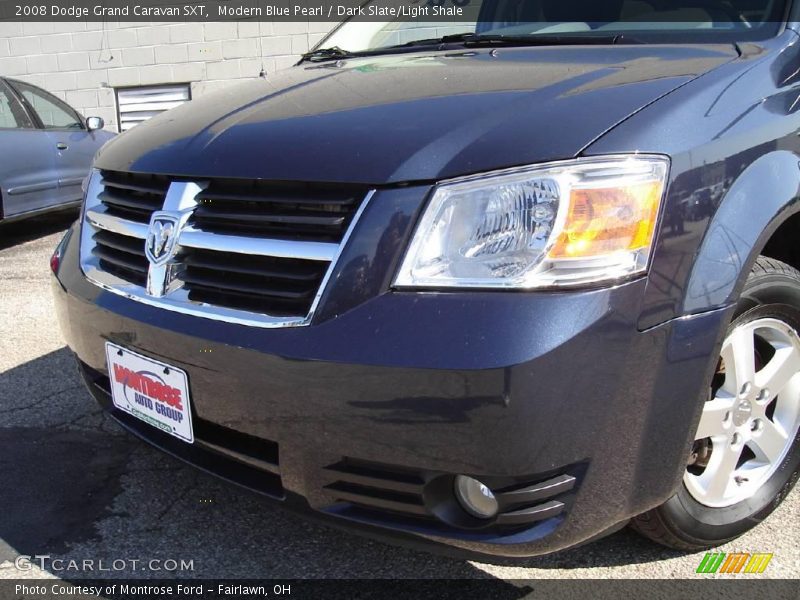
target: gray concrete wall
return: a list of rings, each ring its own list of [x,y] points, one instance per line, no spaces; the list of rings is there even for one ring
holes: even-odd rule
[[[108,129],[118,131],[115,88],[155,84],[190,83],[193,98],[236,81],[258,76],[263,64],[268,73],[295,63],[301,54],[313,47],[334,24],[321,22],[264,22],[240,21],[211,23],[91,23],[84,22],[50,23],[0,23],[0,75],[27,81],[48,90],[66,101],[86,116],[104,117]]]

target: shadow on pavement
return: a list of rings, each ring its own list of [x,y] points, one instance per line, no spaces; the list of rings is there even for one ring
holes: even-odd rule
[[[82,385],[69,350],[63,348],[0,374],[0,507],[0,563],[20,555],[46,554],[63,559],[147,559],[160,557],[193,559],[197,568],[190,575],[198,577],[445,578],[493,578],[470,562],[396,548],[324,527],[288,513],[243,490],[227,485],[131,438],[102,414]],[[550,556],[526,560],[515,565],[531,568],[530,577],[536,577],[536,569],[570,569],[658,561],[675,555],[623,531],[599,542]],[[52,573],[61,577],[164,577],[163,573]]]
[[[66,230],[80,214],[76,208],[71,210],[54,213],[10,223],[4,223],[0,220],[0,250]]]

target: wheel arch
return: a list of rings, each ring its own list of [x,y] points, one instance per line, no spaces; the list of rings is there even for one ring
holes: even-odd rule
[[[764,155],[747,167],[729,188],[708,226],[690,274],[683,300],[682,315],[688,315],[736,303],[752,268],[759,255],[764,254],[800,269],[800,247],[793,249],[786,243],[792,232],[800,233],[800,159],[794,152],[779,150]]]

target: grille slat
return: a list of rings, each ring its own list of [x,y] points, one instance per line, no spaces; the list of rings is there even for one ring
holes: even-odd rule
[[[112,187],[113,188],[148,194],[159,195],[165,195],[167,190],[167,185],[148,185],[140,183],[135,183],[119,181],[114,181],[113,176],[104,175],[104,184],[106,188]]]
[[[193,225],[199,229],[253,233],[291,239],[314,241],[340,241],[366,191],[350,187],[327,189],[310,185],[268,184],[260,182],[243,182],[227,180],[212,181],[209,187],[198,195],[199,206],[193,217]]]
[[[184,256],[182,261],[186,266],[207,269],[220,270],[248,275],[303,281],[316,281],[324,275],[325,267],[319,263],[310,261],[305,261],[276,260],[265,257],[252,257],[244,255],[232,255],[228,253],[194,250]]]
[[[151,213],[160,209],[163,204],[169,183],[166,178],[153,176],[104,171],[102,173],[104,190],[99,194],[99,200],[111,214],[138,222],[145,223],[149,222]]]
[[[335,465],[327,468],[330,472],[335,472],[341,482],[360,485],[364,487],[389,490],[411,494],[421,495],[424,482],[417,473],[408,473],[396,472],[388,473],[384,470],[372,468],[365,464],[356,464],[351,463],[344,465]]]
[[[384,465],[367,461],[345,458],[339,463],[326,467],[326,470],[336,476],[336,481],[324,487],[339,500],[373,510],[382,510],[405,514],[417,518],[421,517],[428,518],[432,516],[426,508],[422,495],[425,482],[417,471],[400,467]]]
[[[97,245],[93,251],[93,254],[103,261],[110,262],[129,270],[135,271],[143,275],[147,275],[147,266],[132,258],[130,254],[100,245]]]
[[[146,212],[149,221],[149,215],[156,210],[160,209],[163,200],[158,198],[152,199],[147,199],[131,195],[129,196],[115,195],[104,190],[99,197],[102,203],[108,207],[124,209],[144,213]]]
[[[312,297],[316,289],[287,289],[279,287],[268,281],[256,281],[257,278],[246,279],[242,277],[231,277],[227,274],[208,270],[192,269],[181,275],[182,281],[190,288],[195,285],[210,288],[216,288],[222,291],[229,291],[260,296],[280,298],[290,300],[300,300]]]
[[[249,202],[267,204],[307,205],[312,206],[326,205],[337,206],[354,206],[361,197],[353,193],[342,197],[333,193],[325,195],[319,192],[304,192],[302,196],[298,196],[296,191],[292,193],[274,193],[265,195],[256,188],[252,188],[246,192],[239,193],[231,192],[220,192],[212,190],[205,190],[198,195],[198,200],[203,204],[213,203],[217,201],[238,202]]]
[[[340,500],[373,509],[379,509],[427,517],[431,517],[422,501],[421,497],[395,492],[351,484],[341,483],[336,483],[325,487],[334,493]]]
[[[170,184],[170,180],[167,176],[154,174],[128,172],[103,170],[101,173],[104,186],[126,187],[142,191],[165,194]]]
[[[299,225],[313,227],[317,226],[326,227],[339,227],[345,222],[346,216],[330,216],[322,214],[312,214],[308,215],[296,214],[262,214],[254,212],[211,212],[201,206],[194,213],[195,220],[202,219],[209,221],[218,221],[223,224],[227,221],[239,221],[253,223]]]
[[[328,242],[337,241],[343,233],[343,227],[333,227],[317,226],[306,224],[283,224],[264,218],[241,219],[215,216],[213,217],[198,217],[192,220],[192,224],[201,231],[210,231],[233,234],[255,235],[287,240]]]
[[[103,268],[123,280],[139,285],[145,285],[148,271],[148,262],[145,256],[143,240],[104,230],[98,230],[93,237],[95,245],[92,249],[92,255],[96,257]]]
[[[240,232],[253,232],[261,234],[271,233],[277,236],[329,241],[339,238],[348,219],[348,215],[329,216],[323,213],[307,214],[291,214],[286,211],[272,213],[238,210],[210,210],[202,205],[194,212],[193,224],[200,229],[225,230]]]
[[[133,222],[148,225],[152,211],[146,211],[138,209],[133,209],[110,203],[104,204],[106,213],[113,216]]]
[[[144,244],[143,240],[106,231],[99,231],[94,234],[93,238],[98,245],[106,246],[130,254],[134,254],[141,257],[145,257]]]
[[[273,298],[268,302],[264,296],[256,294],[251,294],[195,284],[188,288],[188,296],[191,301],[214,306],[222,306],[233,309],[284,317],[303,314],[308,304],[304,301],[295,301],[279,298]],[[269,314],[265,311],[269,307]]]
[[[495,521],[500,525],[526,525],[558,516],[564,511],[565,506],[562,502],[556,501],[551,501],[540,505],[500,514]]]
[[[498,500],[504,509],[507,509],[548,499],[554,496],[568,492],[573,489],[576,483],[576,477],[565,474],[554,478],[528,486],[506,490],[501,490],[496,493]]]
[[[144,252],[144,244],[152,214],[158,210],[178,211],[172,203],[188,189],[193,189],[195,206],[184,198],[180,210],[192,210],[178,234],[176,254],[170,258],[170,268],[163,271],[169,279],[164,305],[170,309],[227,320],[232,319],[270,327],[307,324],[320,290],[360,207],[370,191],[359,186],[273,182],[256,180],[204,179],[194,182],[157,175],[101,171],[101,178],[93,183],[91,197],[87,196],[86,220],[91,243],[83,255],[93,257],[96,262],[85,265],[85,273],[114,291],[119,279],[144,288],[150,266]],[[103,270],[118,278],[107,283],[102,281]],[[166,199],[172,184],[184,187]],[[125,295],[136,299],[137,295],[128,285]],[[144,300],[147,293],[143,288],[140,294]]]

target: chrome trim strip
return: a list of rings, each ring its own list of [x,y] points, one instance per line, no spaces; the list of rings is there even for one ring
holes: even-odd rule
[[[30,193],[54,189],[58,189],[59,185],[58,179],[54,181],[51,181],[17,186],[12,188],[8,188],[6,192],[9,196],[16,195],[21,195],[26,193]]]
[[[161,211],[172,212],[190,212],[196,208],[198,204],[196,197],[203,190],[208,187],[209,182],[205,181],[199,182],[175,182],[170,185],[165,196]]]
[[[83,177],[76,177],[78,178],[59,179],[58,184],[59,182],[59,187],[66,187],[77,186],[81,185],[83,181]]]
[[[218,234],[204,231],[187,225],[181,232],[177,243],[181,246],[213,251],[273,257],[284,258],[291,258],[327,262],[332,261],[336,255],[340,244],[319,242],[302,242],[286,240]]]
[[[330,278],[337,267],[342,254],[348,243],[350,238],[367,206],[376,192],[374,189],[368,192],[353,217],[341,241],[321,282],[306,319],[306,324],[310,323],[314,316],[324,293],[327,289]]]
[[[148,225],[126,220],[107,214],[105,211],[94,208],[90,208],[86,210],[86,219],[90,224],[96,228],[105,230],[124,235],[141,239],[147,239]]]

